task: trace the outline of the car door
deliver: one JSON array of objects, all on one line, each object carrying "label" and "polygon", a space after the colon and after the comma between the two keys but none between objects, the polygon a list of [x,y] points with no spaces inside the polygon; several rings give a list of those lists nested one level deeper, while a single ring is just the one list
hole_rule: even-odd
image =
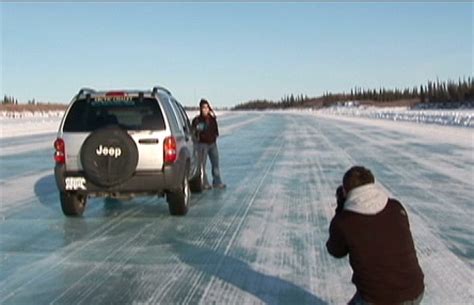
[{"label": "car door", "polygon": [[187,115],[184,109],[180,103],[173,99],[173,101],[178,111],[178,115],[180,119],[180,123],[182,124],[185,135],[186,144],[189,149],[191,156],[191,177],[194,176],[198,165],[198,154],[197,145],[195,144],[194,133],[193,135],[191,124]]}]

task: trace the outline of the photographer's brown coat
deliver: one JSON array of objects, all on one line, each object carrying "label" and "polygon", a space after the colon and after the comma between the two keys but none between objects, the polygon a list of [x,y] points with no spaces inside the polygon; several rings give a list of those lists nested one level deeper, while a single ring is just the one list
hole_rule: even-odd
[{"label": "photographer's brown coat", "polygon": [[407,213],[401,204],[395,199],[387,199],[382,205],[379,212],[364,214],[345,209],[337,213],[331,222],[330,229],[330,237],[327,243],[327,248],[330,254],[336,257],[343,257],[348,254],[353,271],[352,280],[363,299],[374,304],[396,304],[417,298],[424,290],[423,273],[418,262],[409,224]]}]

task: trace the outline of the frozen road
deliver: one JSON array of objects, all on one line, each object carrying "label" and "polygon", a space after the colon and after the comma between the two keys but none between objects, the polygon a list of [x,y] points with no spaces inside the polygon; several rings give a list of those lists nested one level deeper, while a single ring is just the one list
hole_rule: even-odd
[{"label": "frozen road", "polygon": [[0,182],[1,192],[0,221],[0,304],[326,304],[344,304],[356,290],[350,282],[351,272],[347,259],[335,260],[325,250],[329,223],[335,207],[334,192],[343,174],[351,165],[358,164],[371,168],[382,187],[405,204],[408,211],[419,259],[425,274],[426,291],[423,304],[470,304],[474,302],[473,180],[474,164],[473,129],[338,118],[291,113],[236,113],[220,119],[221,137],[219,141],[223,177],[229,188],[223,191],[209,191],[192,197],[192,208],[186,217],[170,217],[164,199],[148,197],[124,201],[96,199],[90,200],[83,218],[67,218],[62,215],[52,173],[53,133],[3,139],[0,148]]}]

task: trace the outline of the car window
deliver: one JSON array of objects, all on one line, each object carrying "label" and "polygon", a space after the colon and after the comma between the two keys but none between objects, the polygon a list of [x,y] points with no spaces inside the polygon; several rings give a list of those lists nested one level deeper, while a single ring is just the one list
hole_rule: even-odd
[{"label": "car window", "polygon": [[123,128],[129,130],[165,130],[165,124],[161,110],[156,100],[152,98],[136,98],[126,99],[115,99],[112,101],[105,101],[93,98],[87,99],[79,99],[74,103],[68,113],[64,124],[63,131],[68,132],[89,132],[110,125],[118,125]]},{"label": "car window", "polygon": [[191,124],[185,110],[180,103],[175,100],[175,102],[181,117],[184,122],[184,126],[186,126],[188,132],[191,132]]},{"label": "car window", "polygon": [[176,115],[180,127],[181,128],[179,129],[184,131],[185,122],[184,119],[181,114],[179,108],[175,99],[173,98],[171,98],[172,104],[171,102],[172,109],[173,107],[174,112]]},{"label": "car window", "polygon": [[172,133],[176,134],[183,133],[182,126],[180,129],[180,123],[178,122],[177,115],[173,109],[171,105],[171,101],[167,95],[160,93],[159,94],[159,98],[164,109],[167,114],[168,124],[169,122]]}]

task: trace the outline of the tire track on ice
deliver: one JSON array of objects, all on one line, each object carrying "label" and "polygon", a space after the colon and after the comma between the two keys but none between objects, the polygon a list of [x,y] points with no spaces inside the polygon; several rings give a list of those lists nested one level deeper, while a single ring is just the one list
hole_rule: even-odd
[{"label": "tire track on ice", "polygon": [[[276,160],[279,156],[285,143],[283,140],[282,143],[273,158],[269,165],[266,169],[257,186],[247,203],[243,214],[238,222],[237,226],[234,230],[221,258],[218,262],[216,267],[216,271],[221,268],[222,264],[229,252],[229,251],[233,244],[238,233],[239,233],[243,223],[245,222],[250,209],[255,201],[256,198],[262,186],[268,175],[273,168],[275,164]],[[201,302],[206,297],[208,293],[210,288],[214,282],[216,277],[212,277],[205,289],[203,294],[201,298]],[[219,241],[219,245],[222,242],[223,238]],[[228,229],[224,232],[227,233]]]},{"label": "tire track on ice", "polygon": [[[87,277],[91,277],[96,270],[101,269],[110,258],[115,257],[113,258],[118,260],[110,265],[112,265],[107,271],[104,277],[99,281],[93,281],[95,285],[90,285],[84,290],[78,292],[72,299],[74,303],[81,304],[94,292],[101,288],[106,280],[113,274],[122,267],[122,265],[127,263],[140,249],[133,244],[139,237],[153,225],[156,225],[152,222],[139,229],[137,233],[130,237],[107,255],[99,262],[94,264],[94,267],[88,271],[78,279],[76,279],[74,284],[70,286],[50,303],[54,304],[62,298],[66,296],[70,291],[72,291],[81,284]],[[146,240],[140,244],[145,244],[155,238],[155,236],[149,233]],[[120,252],[124,249],[129,246],[133,247],[130,252],[126,251]]]},{"label": "tire track on ice", "polygon": [[[141,293],[140,297],[145,298],[147,297],[144,294],[148,291],[153,291],[152,295],[148,297],[148,300],[143,302],[139,302],[136,304],[159,304],[163,303],[163,299],[167,294],[169,290],[173,287],[182,276],[186,275],[187,270],[186,266],[182,265],[178,255],[171,253],[166,260],[165,264],[174,266],[166,273],[172,277],[171,279],[163,282],[158,283],[154,281],[154,275],[152,280],[150,280],[149,283],[143,284],[141,280],[139,284]],[[205,199],[205,195],[198,195],[198,199],[192,199],[192,206],[197,206],[190,210],[188,215],[194,212],[192,211],[199,207],[198,203]],[[172,221],[168,223],[166,223],[167,227],[166,229],[162,229],[166,232],[169,230],[168,225],[174,225]],[[157,267],[157,271],[161,271],[161,266]],[[148,243],[154,241],[152,238]],[[194,198],[195,194],[191,197]],[[169,240],[166,237],[165,240]]]},{"label": "tire track on ice", "polygon": [[[232,228],[241,215],[242,211],[245,206],[243,203],[247,202],[252,195],[250,191],[245,198],[237,203],[230,207],[231,210],[220,208],[218,217],[214,217],[218,221],[213,221],[211,226],[207,226],[201,235],[192,243],[199,247],[206,247],[213,251],[217,251],[227,236],[227,232]],[[253,167],[253,168],[257,169],[266,164],[273,153],[275,145],[280,140],[276,137],[273,137],[272,144],[268,146]],[[183,302],[190,302],[199,288],[201,282],[206,275],[201,271],[196,271],[196,277],[195,277],[191,288]],[[255,177],[248,173],[246,176],[245,180],[240,182],[241,187],[233,192],[235,193],[246,193],[245,191],[249,187],[246,185],[251,185]],[[209,239],[212,233],[217,231],[219,236],[213,244],[209,246]],[[224,216],[229,215],[229,211],[233,213],[230,214],[231,219],[229,220]],[[231,195],[226,199],[231,199],[236,196]],[[237,211],[232,211],[232,209],[237,205]],[[208,259],[203,264],[209,264]],[[217,229],[222,227],[226,229]]]},{"label": "tire track on ice", "polygon": [[[329,183],[335,178],[328,175],[331,173],[344,171],[345,167],[344,163],[349,163],[347,154],[342,154],[343,160],[339,158],[337,163],[333,161],[335,155],[338,150],[324,135],[319,128],[315,128],[307,121],[305,126],[308,133],[318,135],[318,138],[314,138],[308,143],[324,143],[323,147],[318,147],[318,156],[308,169],[309,176],[315,181],[315,185],[319,186],[318,191],[315,188],[307,187],[307,192],[311,195],[306,197],[310,201],[308,205],[312,216],[316,219],[312,221],[307,221],[308,231],[310,232],[311,248],[319,250],[317,254],[313,251],[314,258],[310,266],[312,265],[317,279],[317,286],[313,285],[310,290],[319,292],[324,299],[332,304],[341,304],[346,302],[351,297],[350,292],[353,288],[349,281],[339,280],[351,272],[347,260],[336,260],[331,257],[326,249],[326,241],[329,235],[328,233],[329,223],[334,215],[335,201],[334,192],[335,186]],[[317,248],[314,242],[316,240],[319,242]],[[319,202],[312,198],[320,198]],[[330,166],[330,170],[324,170]],[[313,230],[311,226],[315,227]]]},{"label": "tire track on ice", "polygon": [[[284,165],[278,166],[271,184],[267,193],[277,193],[278,200],[270,200],[272,209],[285,203],[285,211],[272,211],[276,216],[267,215],[265,223],[270,224],[260,236],[267,237],[274,236],[275,229],[270,228],[272,223],[277,223],[282,232],[286,232],[283,243],[267,238],[271,243],[262,248],[270,247],[284,253],[291,249],[297,252],[279,255],[279,259],[272,268],[267,267],[269,271],[276,270],[283,272],[285,266],[293,271],[288,275],[280,275],[295,283],[307,288],[311,292],[324,300],[340,304],[347,300],[349,296],[343,297],[348,290],[349,283],[340,281],[334,274],[341,274],[347,270],[347,262],[343,262],[329,259],[325,247],[325,243],[332,206],[326,203],[328,196],[334,201],[332,193],[333,186],[329,185],[330,180],[322,163],[333,157],[333,150],[331,145],[326,145],[320,131],[312,128],[307,122],[299,120],[287,129],[299,131],[285,135],[288,149],[283,155],[281,161]],[[267,266],[272,257],[262,252],[259,256],[259,264]],[[284,215],[284,219],[277,218],[279,214]],[[253,226],[249,225],[250,229],[253,233]],[[296,241],[302,244],[291,244]],[[300,304],[307,301],[299,300]]]},{"label": "tire track on ice", "polygon": [[[208,234],[218,228],[222,226],[227,227],[223,230],[219,230],[220,236],[214,244],[210,249],[216,251],[220,248],[229,231],[242,216],[242,212],[245,213],[247,205],[239,204],[240,207],[238,209],[233,215],[231,220],[228,224],[225,217],[219,217],[219,219],[209,231],[204,233],[201,238],[196,241],[197,246],[201,247],[205,246],[208,239]],[[190,291],[184,300],[182,304],[188,304],[192,299],[197,289],[199,288],[200,284],[199,284],[205,274],[199,271],[199,275],[196,279]],[[240,203],[248,203],[254,195],[255,191],[253,191],[246,196]],[[267,158],[266,153],[259,161],[264,162]],[[216,270],[220,267],[222,259],[218,262]],[[254,177],[248,176],[250,181],[254,180]],[[268,151],[272,151],[274,149],[270,148]],[[267,170],[269,167],[267,164]],[[279,141],[277,139],[275,142]],[[244,189],[246,188],[244,184]]]},{"label": "tire track on ice", "polygon": [[[284,289],[281,284],[307,287],[306,280],[301,280],[300,273],[311,282],[315,281],[312,272],[307,273],[307,267],[300,268],[299,263],[306,260],[306,256],[301,253],[287,253],[297,250],[292,243],[300,241],[301,236],[313,236],[314,231],[310,229],[311,224],[306,221],[302,232],[300,227],[290,219],[292,216],[304,217],[307,221],[311,217],[312,199],[309,201],[305,191],[297,191],[309,189],[309,185],[298,183],[296,190],[292,186],[288,191],[287,186],[289,180],[295,178],[299,172],[295,171],[289,171],[283,164],[287,165],[285,159],[294,160],[295,148],[300,148],[298,134],[287,132],[281,137],[287,150],[281,150],[272,167],[267,174],[264,188],[263,182],[253,199],[254,205],[258,204],[257,211],[253,210],[253,216],[250,220],[248,210],[246,217],[241,219],[239,229],[234,231],[234,239],[227,245],[225,255],[229,256],[239,234],[244,240],[240,250],[254,250],[258,260],[251,264],[257,271],[283,279],[276,287],[261,287],[271,289],[274,296],[265,298],[266,301],[273,300],[280,303],[285,302],[276,295],[281,292],[273,289]],[[231,288],[231,284],[226,283],[214,276],[209,283],[200,301],[201,304],[224,302],[222,294],[208,298],[209,292],[227,288],[227,292]],[[225,304],[234,304],[261,303],[253,299],[251,295],[239,293],[234,289],[234,299],[226,293]],[[305,153],[296,160],[297,166],[307,173],[307,168],[314,164],[311,159],[306,158]],[[314,242],[315,238],[307,237],[304,250],[311,253],[312,260],[316,259]],[[296,130],[301,131],[301,123],[290,117],[292,123],[283,130]],[[245,280],[246,285],[267,285],[271,282],[259,283],[257,279],[250,278]],[[301,297],[305,298],[303,302],[314,302],[310,295],[299,292]],[[261,252],[261,249],[281,249],[276,252]],[[226,258],[224,255],[216,269],[217,273]],[[222,271],[228,273],[239,273],[230,266],[231,270]],[[289,278],[287,273],[293,274],[292,270],[297,270],[297,273]],[[305,207],[311,212],[305,214],[301,207]],[[302,205],[299,199],[305,200],[309,205]],[[244,224],[248,227],[250,222],[250,228],[243,232]],[[279,234],[274,235],[277,222]],[[245,241],[249,235],[252,235],[250,243]],[[289,288],[299,291],[304,291],[304,288]],[[293,208],[294,202],[298,202],[298,209]],[[277,158],[280,166],[275,166]],[[316,291],[311,289],[311,284],[308,291]],[[276,255],[276,260],[271,258]],[[284,219],[278,218],[284,215]]]},{"label": "tire track on ice", "polygon": [[[425,275],[425,282],[426,288],[424,301],[436,304],[451,304],[458,303],[462,304],[474,298],[472,286],[472,279],[474,275],[471,268],[466,268],[465,263],[460,260],[455,254],[450,251],[440,237],[431,232],[430,228],[427,224],[428,219],[424,218],[422,212],[416,207],[412,205],[404,206],[411,211],[409,216],[413,234],[416,242],[417,253]],[[380,164],[384,164],[389,171],[403,178],[409,177],[413,181],[419,181],[420,177],[410,172],[392,162],[390,166],[385,159],[387,155],[383,153],[386,147],[380,148],[376,147],[380,152],[366,149],[358,153],[368,159],[375,160]],[[354,145],[348,145],[352,147],[364,147],[361,143],[367,142],[371,143],[370,137],[362,137],[358,135],[356,129],[344,129],[340,125],[334,124],[332,127],[324,125],[327,130],[339,130],[339,132],[333,132],[331,135],[344,133],[350,135],[346,137],[358,144]],[[379,180],[379,184],[385,188],[392,197],[397,193],[397,190]],[[348,155],[351,160],[356,161],[353,157]],[[388,150],[393,152],[394,148],[388,148]],[[471,285],[466,287],[466,283],[471,283]],[[423,183],[427,183],[426,178],[420,178],[425,179]],[[449,288],[445,287],[449,283]],[[444,199],[449,202],[448,198]]]},{"label": "tire track on ice", "polygon": [[[0,157],[12,155],[16,155],[21,153],[25,153],[37,150],[44,150],[50,147],[51,151],[51,156],[54,150],[53,144],[56,137],[56,133],[48,133],[46,134],[37,136],[19,137],[11,138],[12,140],[6,142],[3,138],[0,146]],[[53,158],[50,159],[53,160]]]},{"label": "tire track on ice", "polygon": [[[230,206],[230,204],[219,206],[218,212],[213,215],[212,220],[207,221],[210,225],[205,226],[204,230],[200,232],[197,239],[193,239],[192,243],[198,247],[205,247],[216,252],[221,245],[223,239],[227,238],[227,233],[229,230],[240,217],[244,205],[239,203],[245,201],[251,194],[250,192],[243,200]],[[255,178],[252,172],[247,172],[244,179],[239,179],[239,186],[230,192],[229,188],[223,199],[218,200],[225,203],[231,201],[235,198],[235,193],[246,193],[248,185],[252,185]],[[185,300],[188,302],[193,298],[201,283],[207,275],[199,270],[193,270],[191,274],[187,278],[187,282],[191,282],[191,286]],[[258,160],[254,162],[253,168],[256,172],[260,168],[265,166],[274,151],[274,145],[278,142],[278,138],[273,138],[272,143],[261,154]],[[164,290],[156,291],[155,296],[150,299],[150,303],[161,303],[173,287],[175,283],[169,282],[164,288]],[[173,271],[174,273],[178,270],[182,271],[183,267],[178,265]],[[210,259],[208,259],[202,263],[207,265]],[[216,233],[219,237],[212,238]],[[261,120],[264,116],[257,117]],[[219,228],[225,227],[224,231]],[[233,210],[237,205],[237,210]],[[174,289],[175,292],[180,289]],[[231,217],[230,221],[227,217]]]},{"label": "tire track on ice", "polygon": [[228,125],[224,125],[224,126],[220,128],[220,136],[224,137],[230,134],[235,130],[243,127],[257,122],[261,120],[264,115],[258,115],[258,116],[244,120],[244,121]]},{"label": "tire track on ice", "polygon": [[[8,283],[3,284],[0,290],[0,303],[2,303],[14,296],[25,287],[45,276],[53,272],[68,259],[79,251],[87,247],[94,242],[94,238],[99,238],[106,235],[109,232],[119,226],[126,217],[130,216],[134,216],[140,213],[141,209],[137,208],[125,212],[118,217],[102,225],[90,234],[81,239],[86,241],[80,245],[76,245],[77,242],[69,245],[64,248],[58,253],[54,252],[46,258],[38,262],[33,266],[28,266],[28,271],[23,273],[22,270],[18,270],[15,274],[8,279]],[[22,277],[29,278],[26,282]],[[29,274],[36,274],[30,278]],[[34,268],[37,271],[33,272]],[[3,282],[7,280],[6,278]]]},{"label": "tire track on ice", "polygon": [[52,172],[49,171],[44,171],[37,174],[27,176],[11,180],[6,182],[0,183],[1,191],[0,213],[5,219],[8,214],[14,214],[25,205],[31,202],[36,196],[33,190],[35,185],[38,181],[46,176]]},{"label": "tire track on ice", "polygon": [[[106,291],[108,287],[108,279],[114,276],[114,272],[122,270],[123,265],[128,266],[129,261],[136,258],[139,251],[144,251],[149,246],[155,242],[157,237],[163,232],[167,232],[174,229],[176,225],[172,218],[166,218],[162,224],[160,220],[160,228],[156,235],[153,230],[147,230],[138,235],[142,236],[145,235],[146,239],[137,243],[139,246],[133,245],[131,253],[127,252],[123,253],[119,256],[114,256],[114,259],[118,257],[122,260],[120,264],[112,264],[112,268],[105,274],[106,277],[101,279],[99,283],[90,288],[86,292],[82,292],[81,303],[87,302],[89,296],[97,291]],[[131,280],[129,284],[137,288],[134,292],[135,298],[142,299],[150,299],[144,302],[146,304],[152,304],[163,303],[151,301],[152,297],[147,296],[151,291],[155,292],[151,295],[155,295],[157,290],[161,290],[165,289],[172,284],[186,271],[181,264],[176,254],[171,253],[166,259],[164,265],[173,265],[173,268],[165,274],[171,276],[171,280],[156,282],[156,274],[163,271],[162,265],[158,266],[151,265],[151,269],[156,269],[156,272],[147,278],[134,276]],[[130,295],[130,291],[121,292],[122,296],[115,293],[115,298],[125,298],[129,301]],[[192,197],[192,205],[198,205],[205,197],[199,194],[197,198]],[[97,273],[90,272],[81,278],[83,282],[89,276],[93,280]],[[157,225],[155,220],[146,227],[152,229]],[[100,270],[101,266],[108,263],[102,263],[98,266],[93,267]],[[137,265],[132,262],[129,265],[136,269]],[[148,272],[150,267],[145,268]],[[143,271],[146,277],[148,274]],[[186,220],[184,218],[180,220]],[[140,304],[143,302],[137,302]]]},{"label": "tire track on ice", "polygon": [[[433,223],[433,219],[441,226],[436,230],[444,237],[444,241],[456,249],[458,255],[460,255],[464,260],[467,255],[463,253],[463,249],[459,244],[459,240],[453,243],[450,238],[449,232],[445,231],[441,223],[446,221],[446,217],[448,217],[449,222],[458,227],[460,223],[470,223],[470,217],[465,213],[468,206],[458,206],[463,203],[462,198],[458,199],[448,195],[438,189],[430,188],[432,189],[422,187],[423,191],[413,195],[420,205],[410,205],[409,209],[413,211],[427,223],[425,224]],[[354,149],[359,154],[369,158],[372,163],[377,162],[380,167],[388,169],[392,173],[401,181],[414,181],[415,185],[431,185],[431,180],[427,177],[418,171],[414,172],[419,167],[408,167],[397,164],[398,152],[395,148],[389,147],[384,147],[380,148],[374,140],[369,136],[361,136],[352,130],[348,132],[353,138],[370,143],[374,149],[368,152],[364,151],[359,152],[358,148]],[[449,214],[445,214],[442,219],[438,213],[432,213],[434,203],[440,208],[445,208],[446,204],[453,201],[458,204],[451,204],[449,208]],[[385,183],[385,187],[393,193],[397,195],[397,190],[388,183]],[[390,163],[384,160],[391,156],[386,151],[391,152],[393,160]],[[471,224],[469,231],[473,232],[474,228]],[[413,201],[410,196],[406,202]],[[464,239],[468,240],[467,234],[465,234]],[[402,199],[408,196],[398,196]],[[418,160],[412,159],[413,164]],[[426,173],[430,171],[425,169]],[[454,187],[458,188],[458,184]],[[470,249],[474,248],[471,245]],[[428,211],[431,215],[427,214]]]}]

